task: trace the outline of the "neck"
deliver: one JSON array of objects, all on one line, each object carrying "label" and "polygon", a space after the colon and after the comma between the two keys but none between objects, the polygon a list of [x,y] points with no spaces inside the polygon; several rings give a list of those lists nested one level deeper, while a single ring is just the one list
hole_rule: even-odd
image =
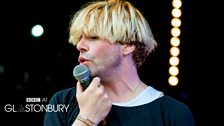
[{"label": "neck", "polygon": [[107,79],[109,80],[103,80],[102,82],[108,95],[112,101],[113,102],[126,102],[134,98],[135,97],[144,90],[147,86],[142,82],[138,76],[137,71],[135,67],[128,67],[130,68],[123,69],[119,69],[119,72],[117,69],[117,72],[112,74],[114,76],[111,76]]}]

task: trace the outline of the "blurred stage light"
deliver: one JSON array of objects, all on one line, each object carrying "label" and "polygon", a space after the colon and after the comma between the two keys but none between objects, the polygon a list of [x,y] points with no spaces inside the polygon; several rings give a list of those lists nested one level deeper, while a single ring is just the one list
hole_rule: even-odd
[{"label": "blurred stage light", "polygon": [[2,65],[0,65],[0,74],[4,73],[4,66]]},{"label": "blurred stage light", "polygon": [[33,26],[31,32],[32,36],[35,37],[41,37],[43,35],[44,31],[43,27],[41,25],[37,24],[38,25]]},{"label": "blurred stage light", "polygon": [[171,46],[179,46],[180,42],[180,39],[176,37],[173,36],[170,41]]},{"label": "blurred stage light", "polygon": [[168,80],[169,85],[174,86],[176,86],[178,84],[179,80],[178,78],[179,70],[178,65],[179,67],[179,61],[180,59],[178,58],[180,51],[179,47],[180,43],[180,38],[181,31],[180,27],[181,25],[181,21],[180,17],[182,13],[181,7],[182,5],[182,0],[172,0],[172,4],[173,8],[171,12],[172,16],[171,23],[172,28],[171,29],[171,37],[170,42],[171,46],[170,51],[170,55],[169,64],[170,62],[169,72],[170,76]]},{"label": "blurred stage light", "polygon": [[178,78],[175,76],[170,76],[168,80],[169,84],[172,86],[176,86],[178,83]]}]

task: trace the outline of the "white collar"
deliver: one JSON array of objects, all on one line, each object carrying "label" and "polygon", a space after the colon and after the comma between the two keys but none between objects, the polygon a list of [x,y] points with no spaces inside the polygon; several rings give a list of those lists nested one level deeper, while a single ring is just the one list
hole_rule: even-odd
[{"label": "white collar", "polygon": [[153,88],[154,87],[148,86],[146,89],[133,99],[127,102],[115,103],[111,103],[116,106],[128,107],[132,107],[141,105],[149,103],[155,100],[164,95],[164,93]]}]

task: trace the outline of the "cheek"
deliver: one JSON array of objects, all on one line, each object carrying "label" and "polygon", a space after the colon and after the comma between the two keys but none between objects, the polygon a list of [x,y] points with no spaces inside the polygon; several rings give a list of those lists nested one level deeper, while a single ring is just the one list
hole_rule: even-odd
[{"label": "cheek", "polygon": [[121,57],[120,51],[119,48],[112,47],[108,48],[104,47],[106,48],[101,49],[103,50],[97,51],[96,60],[96,62],[101,65],[109,67],[107,66],[113,66],[119,62]]},{"label": "cheek", "polygon": [[107,58],[109,54],[110,55],[112,52],[113,54],[113,50],[110,45],[109,47],[107,44],[103,44],[93,49],[93,53],[92,53],[94,57],[96,57],[98,59]]},{"label": "cheek", "polygon": [[103,66],[107,64],[111,64],[107,62],[116,62],[113,60],[117,60],[117,57],[119,57],[123,54],[121,54],[121,49],[119,45],[114,45],[108,42],[109,43],[104,43],[100,42],[102,43],[98,43],[96,44],[95,42],[95,46],[91,46],[93,47],[89,50],[93,51],[90,53],[94,58],[93,63],[94,61],[95,65],[103,65]]},{"label": "cheek", "polygon": [[121,60],[121,56],[119,48],[113,47],[105,47],[103,48],[102,48],[98,50],[93,50],[95,51],[91,54],[93,54],[95,58],[93,62],[92,61],[91,73],[92,71],[92,76],[96,75],[103,76],[101,75],[106,75],[106,73],[108,70],[116,68],[120,64]]}]

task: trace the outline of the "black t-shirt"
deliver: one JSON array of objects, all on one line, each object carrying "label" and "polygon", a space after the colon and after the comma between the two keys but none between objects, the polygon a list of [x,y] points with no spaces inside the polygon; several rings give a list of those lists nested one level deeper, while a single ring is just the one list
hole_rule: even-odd
[{"label": "black t-shirt", "polygon": [[[192,114],[189,108],[184,104],[168,96],[163,96],[149,103],[137,106],[131,107],[125,107],[117,106],[113,105],[106,119],[107,126],[195,126]],[[54,94],[49,102],[49,104],[54,106],[61,105],[69,106],[67,111],[53,112],[45,112],[44,126],[71,126],[75,120],[79,112],[78,104],[75,97],[76,93],[76,89],[74,88],[70,88],[63,90],[59,91]]]}]

